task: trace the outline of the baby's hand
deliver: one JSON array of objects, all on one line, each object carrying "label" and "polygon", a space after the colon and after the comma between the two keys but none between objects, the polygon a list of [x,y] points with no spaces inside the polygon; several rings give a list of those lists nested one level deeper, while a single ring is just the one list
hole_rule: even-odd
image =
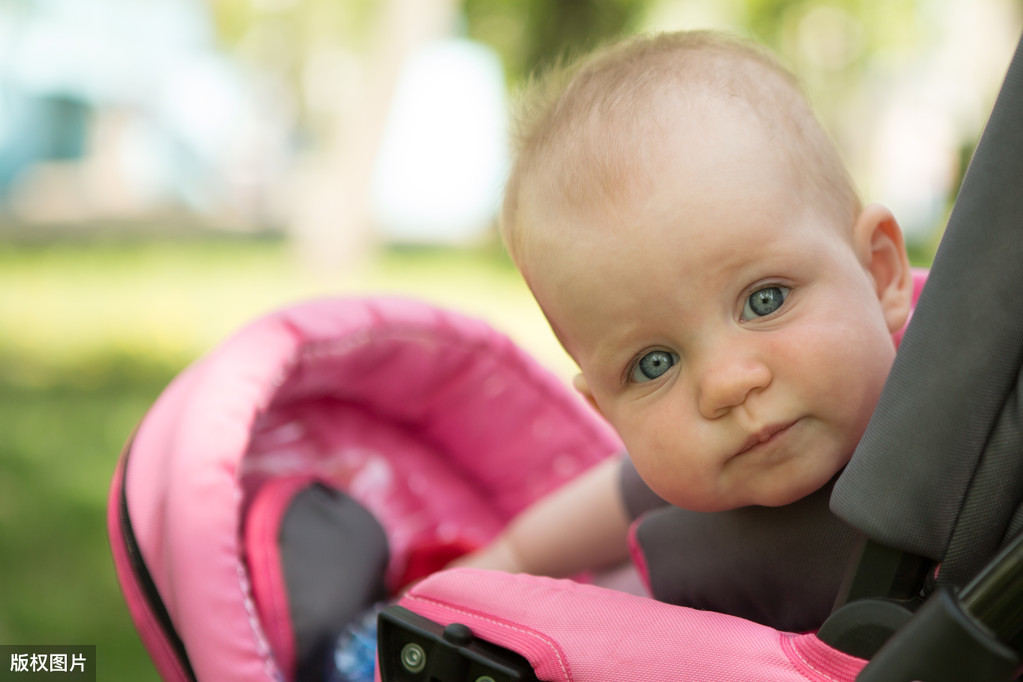
[{"label": "baby's hand", "polygon": [[484,547],[465,555],[449,563],[446,568],[469,567],[501,571],[512,573],[519,573],[524,572],[509,542],[502,537]]}]

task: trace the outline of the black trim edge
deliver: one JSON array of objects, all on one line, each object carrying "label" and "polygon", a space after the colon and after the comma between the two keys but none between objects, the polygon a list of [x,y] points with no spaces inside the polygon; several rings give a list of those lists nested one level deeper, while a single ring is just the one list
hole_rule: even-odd
[{"label": "black trim edge", "polygon": [[121,534],[132,568],[136,580],[164,636],[173,649],[178,660],[190,680],[198,682],[190,663],[185,646],[175,629],[170,616],[144,561],[134,534],[129,514],[127,496],[127,470],[128,460],[134,440],[133,435],[126,445],[122,454],[122,475],[119,493],[119,515]]}]

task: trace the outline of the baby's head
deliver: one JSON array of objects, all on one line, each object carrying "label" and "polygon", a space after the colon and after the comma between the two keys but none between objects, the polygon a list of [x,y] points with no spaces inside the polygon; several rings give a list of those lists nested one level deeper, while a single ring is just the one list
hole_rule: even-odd
[{"label": "baby's head", "polygon": [[524,132],[506,193],[501,225],[510,251],[560,341],[581,368],[577,385],[618,431],[644,480],[661,496],[680,507],[704,511],[789,503],[823,486],[847,461],[865,429],[895,355],[892,334],[903,327],[911,307],[911,277],[900,230],[890,213],[880,205],[862,207],[838,153],[813,114],[795,79],[760,49],[713,33],[684,33],[637,39],[606,50],[566,71],[568,82],[542,104]]}]

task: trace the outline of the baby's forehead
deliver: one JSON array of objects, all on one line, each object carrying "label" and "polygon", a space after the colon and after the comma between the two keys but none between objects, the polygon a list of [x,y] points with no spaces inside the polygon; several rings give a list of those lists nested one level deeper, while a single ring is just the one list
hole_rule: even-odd
[{"label": "baby's forehead", "polygon": [[634,82],[627,79],[625,74],[607,78],[569,86],[559,104],[547,134],[534,151],[534,161],[528,165],[538,181],[570,200],[579,193],[581,201],[592,202],[594,189],[611,200],[638,181],[649,180],[649,168],[666,154],[686,152],[678,144],[683,140],[727,134],[716,122],[717,115],[730,112],[745,117],[750,130],[762,130],[782,144],[781,152],[789,157],[799,153],[792,144],[810,111],[801,101],[801,93],[781,76],[750,60],[732,56],[706,68],[692,65],[676,71],[662,64],[658,68],[636,69]]},{"label": "baby's forehead", "polygon": [[554,107],[548,124],[555,134],[547,138],[556,140],[559,132],[569,132],[582,125],[620,129],[642,128],[644,123],[668,110],[697,109],[707,101],[722,100],[752,108],[766,119],[786,120],[808,103],[798,81],[774,60],[751,48],[725,44],[714,44],[705,46],[671,47],[659,50],[640,51],[636,56],[625,52],[616,62],[613,53],[589,68],[585,68],[569,82]]},{"label": "baby's forehead", "polygon": [[[550,140],[543,159],[521,178],[523,203],[531,203],[548,213],[559,213],[576,217],[616,215],[626,221],[629,211],[662,183],[673,181],[667,174],[681,171],[699,183],[701,169],[732,151],[731,161],[742,164],[771,164],[770,173],[786,180],[785,190],[792,197],[823,204],[834,203],[844,212],[854,212],[855,197],[844,186],[843,170],[838,160],[831,159],[824,145],[799,130],[813,113],[798,116],[772,112],[749,99],[707,87],[668,90],[618,111],[616,116],[592,112],[558,138]],[[744,156],[742,143],[770,149],[770,155]],[[520,221],[521,228],[531,230],[527,221]]]},{"label": "baby's forehead", "polygon": [[604,218],[614,214],[627,221],[630,210],[664,182],[677,182],[679,172],[697,182],[708,165],[735,159],[742,164],[762,164],[766,159],[748,153],[752,147],[772,149],[770,173],[787,177],[794,175],[796,165],[785,137],[765,125],[756,111],[744,101],[709,92],[688,92],[660,98],[619,121],[591,118],[550,146],[547,158],[523,179],[523,200],[545,214],[545,222],[550,223],[552,214],[570,215],[576,219],[589,215]]}]

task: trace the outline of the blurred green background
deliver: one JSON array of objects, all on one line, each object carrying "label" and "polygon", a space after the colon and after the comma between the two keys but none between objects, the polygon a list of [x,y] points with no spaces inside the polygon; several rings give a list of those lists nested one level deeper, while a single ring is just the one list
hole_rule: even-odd
[{"label": "blurred green background", "polygon": [[258,314],[308,297],[402,293],[486,319],[566,380],[573,371],[499,244],[493,222],[507,160],[506,132],[509,105],[526,76],[563,53],[579,51],[624,33],[672,28],[725,27],[769,44],[800,73],[826,123],[842,146],[866,198],[891,205],[905,228],[916,264],[928,264],[961,177],[1020,32],[1020,1],[717,0],[525,0],[331,0],[0,0],[0,644],[97,644],[101,680],[154,680],[155,674],[132,626],[112,570],[105,526],[107,487],[124,440],[168,381],[188,363]]}]

